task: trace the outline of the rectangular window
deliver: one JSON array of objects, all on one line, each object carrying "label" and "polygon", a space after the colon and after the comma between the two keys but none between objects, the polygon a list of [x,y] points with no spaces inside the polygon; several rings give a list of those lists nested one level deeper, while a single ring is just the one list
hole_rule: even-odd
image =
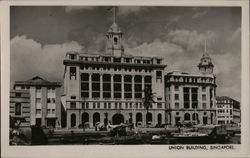
[{"label": "rectangular window", "polygon": [[71,110],[72,109],[76,109],[76,102],[71,102],[70,105]]},{"label": "rectangular window", "polygon": [[47,103],[51,103],[51,102],[50,98],[47,98]]},{"label": "rectangular window", "polygon": [[206,103],[202,103],[202,108],[205,109],[206,109]]},{"label": "rectangular window", "polygon": [[108,103],[108,108],[111,109],[111,103]]},{"label": "rectangular window", "polygon": [[16,96],[17,97],[21,97],[21,93],[16,93],[15,97]]},{"label": "rectangular window", "polygon": [[55,109],[52,109],[52,114],[55,114]]},{"label": "rectangular window", "polygon": [[179,109],[179,102],[176,102],[175,105],[175,109]]},{"label": "rectangular window", "polygon": [[93,104],[93,109],[97,108],[96,107],[96,104],[94,102]]},{"label": "rectangular window", "polygon": [[41,114],[41,109],[36,109],[36,114]]},{"label": "rectangular window", "polygon": [[162,108],[162,103],[157,103],[157,108],[160,109]]},{"label": "rectangular window", "polygon": [[156,71],[156,79],[162,79],[162,71]]},{"label": "rectangular window", "polygon": [[179,86],[175,86],[175,91],[179,91]]},{"label": "rectangular window", "polygon": [[206,87],[204,85],[202,88],[202,92],[206,92]]},{"label": "rectangular window", "polygon": [[73,79],[77,80],[76,79],[76,67],[70,67],[70,80]]},{"label": "rectangular window", "polygon": [[76,59],[76,55],[72,54],[70,56],[71,61],[72,60]]},{"label": "rectangular window", "polygon": [[205,101],[206,101],[206,95],[204,93],[202,96],[202,100]]},{"label": "rectangular window", "polygon": [[76,99],[76,96],[72,96],[69,98],[73,99]]},{"label": "rectangular window", "polygon": [[85,109],[85,103],[82,103],[82,109]]},{"label": "rectangular window", "polygon": [[107,107],[107,103],[105,101],[104,105],[104,109],[108,108]]},{"label": "rectangular window", "polygon": [[190,96],[189,89],[190,88],[184,87],[183,92],[184,90],[183,98],[184,96],[184,108],[190,108],[190,101],[189,94]]},{"label": "rectangular window", "polygon": [[179,100],[179,94],[175,94],[175,100]]},{"label": "rectangular window", "polygon": [[21,103],[16,103],[15,106],[15,115],[21,115]]}]

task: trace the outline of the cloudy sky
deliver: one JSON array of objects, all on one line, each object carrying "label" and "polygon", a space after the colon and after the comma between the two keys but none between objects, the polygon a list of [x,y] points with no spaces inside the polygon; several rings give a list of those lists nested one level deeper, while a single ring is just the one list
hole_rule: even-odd
[{"label": "cloudy sky", "polygon": [[[204,44],[206,39],[207,47],[215,67],[215,73],[217,77],[217,95],[227,95],[240,101],[241,71],[241,9],[237,7],[140,7],[136,6],[132,7],[127,7],[123,6],[116,9],[116,21],[124,33],[124,37],[125,53],[135,55],[156,56],[160,56],[164,57],[164,62],[168,65],[167,72],[177,70],[188,72],[197,72],[197,66],[201,57],[204,52]],[[112,23],[112,12],[108,11],[108,7],[79,6],[55,7],[20,7],[15,6],[10,8],[10,35],[11,39],[10,46],[10,59],[11,65],[10,70],[11,84],[17,80],[27,80],[37,75],[52,81],[63,81],[63,59],[67,51],[75,50],[84,53],[88,53],[99,54],[104,53],[105,34]]]}]

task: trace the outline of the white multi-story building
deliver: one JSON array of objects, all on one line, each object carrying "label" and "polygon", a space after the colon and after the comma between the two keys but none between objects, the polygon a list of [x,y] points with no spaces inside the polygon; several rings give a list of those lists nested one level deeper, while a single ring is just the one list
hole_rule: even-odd
[{"label": "white multi-story building", "polygon": [[229,97],[225,96],[218,96],[217,98],[216,96],[217,104],[217,123],[220,124],[234,124],[232,123],[239,124],[241,122],[241,118],[240,103],[237,101]]},{"label": "white multi-story building", "polygon": [[[61,110],[60,91],[61,83],[57,82],[50,82],[45,80],[40,77],[37,76],[25,81],[15,81],[14,88],[15,92],[22,91],[30,92],[29,93],[29,114],[30,118],[28,120],[30,125],[39,125],[48,127],[50,126],[57,127],[61,127]],[[26,104],[24,107],[19,107],[21,108],[25,108]],[[11,95],[10,98],[12,97]]]},{"label": "white multi-story building", "polygon": [[165,83],[166,91],[165,95],[167,103],[166,112],[166,122],[171,125],[176,125],[179,123],[186,124],[184,123],[201,124],[216,124],[216,108],[215,104],[216,86],[216,78],[213,72],[213,65],[210,57],[206,54],[204,54],[198,66],[199,70],[199,73],[193,74],[189,73],[179,72],[172,72],[168,73],[165,77]]},{"label": "white multi-story building", "polygon": [[[78,52],[68,52],[64,61],[65,68],[64,77],[64,89],[66,97],[66,104],[67,126],[69,128],[78,127],[87,123],[92,127],[98,122],[117,124],[124,123],[132,123],[146,125],[147,123],[153,125],[165,123],[164,75],[164,70],[166,66],[162,62],[163,59],[159,57],[149,57],[128,55],[124,49],[123,44],[123,33],[114,21],[106,35],[106,51],[99,54],[101,55],[82,54]],[[147,113],[143,105],[142,100],[144,96],[144,90],[146,87],[150,88],[155,94],[155,104],[149,108],[149,113]]]}]

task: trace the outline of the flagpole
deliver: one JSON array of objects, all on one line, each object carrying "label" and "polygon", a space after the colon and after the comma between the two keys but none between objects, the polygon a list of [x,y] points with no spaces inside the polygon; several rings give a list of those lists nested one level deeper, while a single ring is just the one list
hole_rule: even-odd
[{"label": "flagpole", "polygon": [[115,8],[117,7],[114,7],[113,16],[113,21],[115,24]]}]

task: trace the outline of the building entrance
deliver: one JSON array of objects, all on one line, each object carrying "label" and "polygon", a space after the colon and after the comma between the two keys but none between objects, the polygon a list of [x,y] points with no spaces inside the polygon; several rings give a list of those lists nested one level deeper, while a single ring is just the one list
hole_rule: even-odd
[{"label": "building entrance", "polygon": [[112,119],[112,123],[115,125],[120,125],[118,124],[124,123],[124,118],[122,114],[117,114],[113,115]]}]

